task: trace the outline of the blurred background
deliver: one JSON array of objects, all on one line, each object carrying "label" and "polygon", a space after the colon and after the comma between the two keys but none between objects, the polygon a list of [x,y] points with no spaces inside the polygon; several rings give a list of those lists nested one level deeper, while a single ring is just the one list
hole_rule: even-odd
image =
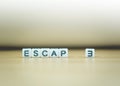
[{"label": "blurred background", "polygon": [[120,33],[120,1],[118,0],[0,0],[0,47],[52,47],[87,47],[85,46],[94,47],[119,47],[120,45],[120,37],[119,39]]},{"label": "blurred background", "polygon": [[[120,0],[0,0],[0,86],[120,86]],[[64,47],[69,49],[69,58],[22,58],[22,53],[20,49],[24,47],[36,47],[40,48],[45,47]],[[83,49],[88,48],[95,48],[95,58],[85,58],[85,50]],[[77,49],[71,49],[73,48],[79,48]]]}]

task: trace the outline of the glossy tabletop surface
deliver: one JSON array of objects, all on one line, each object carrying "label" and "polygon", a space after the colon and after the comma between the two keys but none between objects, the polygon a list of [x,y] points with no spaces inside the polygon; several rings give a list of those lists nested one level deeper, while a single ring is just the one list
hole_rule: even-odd
[{"label": "glossy tabletop surface", "polygon": [[93,58],[85,58],[85,53],[84,49],[69,49],[69,57],[67,58],[24,58],[21,56],[22,54],[21,50],[1,50],[0,53],[0,86],[120,86],[120,50],[118,49],[114,49],[110,50],[108,49],[96,49],[95,57]]}]

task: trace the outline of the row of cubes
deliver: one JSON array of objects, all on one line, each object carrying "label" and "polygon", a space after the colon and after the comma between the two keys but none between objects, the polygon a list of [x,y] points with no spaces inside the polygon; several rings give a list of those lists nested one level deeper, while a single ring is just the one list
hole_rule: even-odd
[{"label": "row of cubes", "polygon": [[[25,57],[68,57],[68,48],[23,48],[22,51],[22,56]],[[95,49],[91,48],[86,48],[85,51],[85,56],[88,57],[95,57]]]}]

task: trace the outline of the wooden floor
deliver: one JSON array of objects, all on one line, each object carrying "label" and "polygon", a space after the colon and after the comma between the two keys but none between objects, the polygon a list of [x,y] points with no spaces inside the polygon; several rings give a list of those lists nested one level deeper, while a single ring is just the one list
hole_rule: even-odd
[{"label": "wooden floor", "polygon": [[21,50],[8,50],[0,51],[0,86],[120,86],[120,51],[119,49],[115,50],[100,49],[96,49],[96,54],[95,58],[85,58],[84,51],[85,50],[79,49],[70,49],[69,52],[69,57],[67,58],[22,58],[21,55]]}]

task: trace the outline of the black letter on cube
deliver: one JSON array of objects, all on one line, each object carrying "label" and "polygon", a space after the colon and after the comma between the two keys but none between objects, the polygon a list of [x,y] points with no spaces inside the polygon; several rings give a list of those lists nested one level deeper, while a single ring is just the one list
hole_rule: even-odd
[{"label": "black letter on cube", "polygon": [[95,55],[95,49],[91,48],[86,48],[85,51],[85,56],[88,57],[94,57]]}]

